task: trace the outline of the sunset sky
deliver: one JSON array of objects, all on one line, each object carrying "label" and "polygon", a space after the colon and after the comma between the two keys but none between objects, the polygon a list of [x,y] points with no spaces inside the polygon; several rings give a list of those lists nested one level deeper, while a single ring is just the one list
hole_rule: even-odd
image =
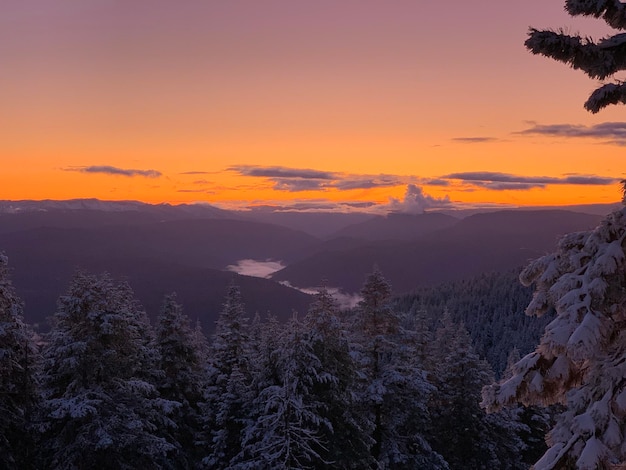
[{"label": "sunset sky", "polygon": [[597,84],[579,71],[527,52],[523,45],[529,27],[560,28],[597,38],[613,32],[599,20],[570,18],[559,0],[502,1],[334,0],[210,0],[177,2],[158,0],[6,0],[0,15],[0,149],[3,166],[0,176],[0,199],[67,199],[72,198],[129,199],[155,203],[205,202],[227,208],[267,205],[336,209],[367,208],[419,209],[442,206],[583,204],[619,201],[618,180],[625,178],[626,114],[624,107],[613,107],[591,116],[582,105]]}]

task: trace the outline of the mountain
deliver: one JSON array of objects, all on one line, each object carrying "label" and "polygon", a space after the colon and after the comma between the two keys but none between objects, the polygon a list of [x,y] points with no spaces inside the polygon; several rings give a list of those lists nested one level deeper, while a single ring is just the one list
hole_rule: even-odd
[{"label": "mountain", "polygon": [[382,240],[348,247],[318,251],[272,275],[272,279],[288,282],[292,285],[300,287],[315,286],[324,278],[328,286],[338,286],[349,292],[358,292],[367,274],[376,263],[392,284],[396,293],[406,292],[418,286],[426,286],[470,277],[485,272],[501,272],[524,265],[529,261],[553,250],[559,237],[570,232],[592,228],[600,222],[601,216],[566,211],[554,210],[550,211],[501,211],[470,216],[447,228],[431,232],[410,241]]},{"label": "mountain", "polygon": [[371,219],[375,217],[371,214],[359,212],[345,213],[323,212],[276,211],[260,208],[244,212],[239,212],[240,215],[248,220],[254,220],[262,222],[274,224],[305,232],[317,237],[326,238],[337,236],[335,233],[349,226]]},{"label": "mountain", "polygon": [[318,243],[318,239],[302,232],[274,225],[241,219],[235,214],[204,206],[154,206],[137,203],[110,203],[82,201],[22,201],[10,204],[0,202],[0,249],[9,257],[15,287],[25,302],[25,314],[29,322],[42,323],[54,312],[56,299],[64,292],[74,271],[78,268],[94,272],[109,271],[115,276],[127,278],[152,316],[157,313],[162,295],[175,290],[190,316],[199,319],[210,328],[220,309],[227,285],[233,277],[239,283],[251,314],[257,311],[264,314],[269,310],[280,317],[290,316],[293,310],[306,311],[310,296],[265,279],[251,278],[224,271],[227,266],[245,258],[260,260],[271,259],[292,261]]},{"label": "mountain", "polygon": [[386,216],[377,216],[359,223],[353,224],[338,231],[333,234],[334,237],[342,237],[361,238],[367,240],[410,240],[415,239],[429,233],[453,226],[460,220],[449,215],[439,213],[409,214],[397,214],[393,213]]}]

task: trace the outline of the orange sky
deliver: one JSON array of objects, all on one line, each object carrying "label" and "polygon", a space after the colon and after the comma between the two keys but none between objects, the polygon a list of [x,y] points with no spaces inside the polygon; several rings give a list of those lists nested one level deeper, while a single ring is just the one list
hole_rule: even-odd
[{"label": "orange sky", "polygon": [[598,21],[572,19],[563,12],[561,2],[530,1],[434,2],[357,0],[302,2],[268,0],[190,1],[181,4],[162,0],[129,2],[108,1],[36,0],[6,4],[0,20],[0,86],[1,199],[58,199],[91,197],[177,203],[200,201],[231,207],[263,204],[367,202],[386,208],[416,194],[430,206],[457,204],[574,204],[618,201],[617,180],[624,178],[625,111],[620,106],[591,116],[581,105],[597,84],[579,72],[527,52],[522,45],[529,27],[562,27],[598,37],[610,31]]}]

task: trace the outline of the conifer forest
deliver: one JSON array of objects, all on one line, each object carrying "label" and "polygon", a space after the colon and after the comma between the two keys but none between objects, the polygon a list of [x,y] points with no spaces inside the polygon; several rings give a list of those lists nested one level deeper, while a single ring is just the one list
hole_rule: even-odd
[{"label": "conifer forest", "polygon": [[208,340],[199,325],[192,325],[174,294],[166,296],[152,324],[127,283],[107,275],[78,272],[58,301],[49,332],[36,335],[23,319],[21,302],[12,286],[7,257],[0,258],[0,366],[2,419],[0,433],[2,469],[166,468],[262,469],[277,468],[483,469],[616,468],[625,459],[626,370],[624,330],[626,209],[609,214],[595,230],[564,236],[556,252],[535,260],[519,276],[532,290],[516,284],[513,274],[488,275],[394,298],[390,283],[376,267],[365,279],[357,307],[342,311],[326,288],[320,287],[306,313],[295,313],[286,324],[271,316],[248,315],[238,285],[229,286],[213,335]]}]

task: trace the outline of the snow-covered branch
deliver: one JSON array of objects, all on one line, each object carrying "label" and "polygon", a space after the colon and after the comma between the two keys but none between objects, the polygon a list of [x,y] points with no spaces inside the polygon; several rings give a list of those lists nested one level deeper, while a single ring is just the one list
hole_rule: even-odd
[{"label": "snow-covered branch", "polygon": [[587,110],[593,113],[596,113],[608,105],[617,104],[626,104],[626,83],[620,83],[610,83],[602,86],[594,91],[584,105]]},{"label": "snow-covered branch", "polygon": [[573,16],[592,16],[596,18],[602,18],[610,26],[616,29],[626,29],[626,4],[617,0],[566,0],[565,4],[565,8],[568,13]]},{"label": "snow-covered branch", "polygon": [[580,36],[570,36],[561,31],[542,31],[531,28],[528,38],[524,45],[534,54],[540,54],[567,64],[575,69],[584,71],[590,77],[602,80],[626,68],[626,35],[622,34],[609,38],[601,40],[597,43],[593,42],[590,38],[584,38]]}]

